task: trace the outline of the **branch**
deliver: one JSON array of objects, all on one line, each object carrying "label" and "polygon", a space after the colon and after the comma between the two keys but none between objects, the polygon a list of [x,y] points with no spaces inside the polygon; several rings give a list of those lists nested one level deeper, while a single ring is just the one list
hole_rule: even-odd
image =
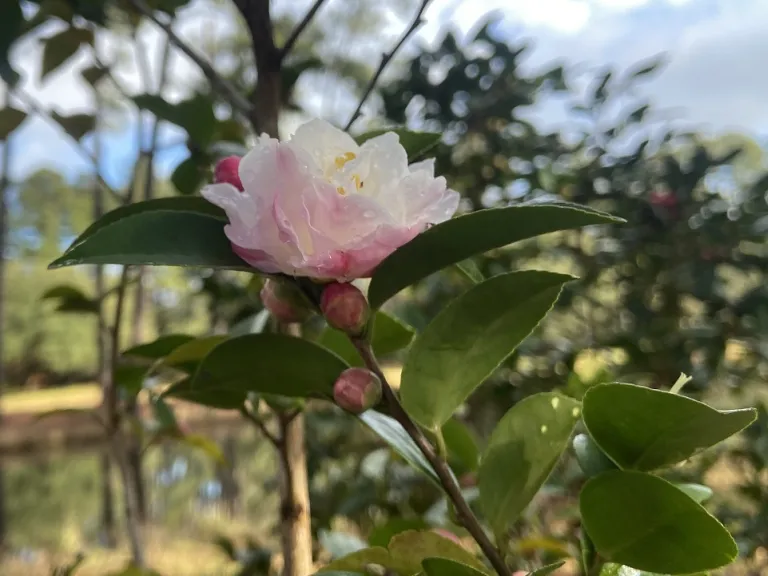
[{"label": "branch", "polygon": [[433,468],[438,477],[443,488],[455,508],[463,526],[468,530],[480,547],[494,568],[500,576],[511,576],[511,572],[498,551],[490,540],[461,493],[461,490],[446,462],[436,454],[432,446],[418,427],[407,414],[389,384],[375,357],[369,342],[364,339],[353,339],[352,342],[362,357],[368,369],[377,375],[382,382],[383,394],[391,414],[403,427]]},{"label": "branch", "polygon": [[349,131],[354,123],[360,115],[363,106],[374,89],[385,68],[395,55],[405,43],[410,36],[414,33],[423,22],[422,16],[430,0],[422,0],[419,8],[409,27],[405,31],[397,43],[391,51],[383,55],[378,68],[366,88],[353,114],[345,127],[345,131]]},{"label": "branch", "polygon": [[[59,130],[63,130],[62,126],[27,93],[21,88],[14,89],[14,95],[31,110]],[[80,142],[64,131],[72,142],[74,147],[85,160],[96,166],[98,165],[98,158],[92,153]],[[111,187],[104,179],[99,170],[96,175],[98,181],[104,189],[112,195],[119,203],[123,203],[125,200],[124,196]]]},{"label": "branch", "polygon": [[265,423],[244,406],[240,410],[241,414],[248,420],[254,424],[257,428],[276,448],[280,447],[282,440],[269,431]]},{"label": "branch", "polygon": [[299,24],[295,27],[290,36],[282,48],[280,55],[281,60],[285,58],[290,52],[301,34],[312,20],[317,12],[322,6],[325,0],[316,0]]},{"label": "branch", "polygon": [[250,117],[252,108],[247,99],[241,94],[224,78],[217,73],[210,64],[202,58],[174,33],[171,26],[163,22],[156,17],[153,11],[144,0],[129,0],[132,5],[159,27],[167,34],[169,40],[197,65],[212,85],[229,104],[241,114]]}]

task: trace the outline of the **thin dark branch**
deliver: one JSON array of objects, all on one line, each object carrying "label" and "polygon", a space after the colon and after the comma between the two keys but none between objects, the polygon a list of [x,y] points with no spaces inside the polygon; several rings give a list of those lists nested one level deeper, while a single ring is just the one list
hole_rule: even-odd
[{"label": "thin dark branch", "polygon": [[304,30],[310,23],[316,14],[326,0],[316,0],[303,18],[294,29],[285,44],[281,49],[280,58],[283,59],[288,55]]},{"label": "thin dark branch", "polygon": [[92,57],[95,64],[97,66],[105,72],[106,76],[110,81],[121,96],[126,99],[130,100],[131,98],[129,91],[115,76],[111,71],[111,66],[107,64],[103,61],[94,53]]},{"label": "thin dark branch", "polygon": [[354,112],[345,127],[345,131],[349,131],[354,123],[360,115],[364,104],[367,100],[373,91],[386,67],[395,55],[405,43],[410,36],[416,31],[423,22],[422,16],[430,0],[422,0],[419,8],[409,27],[404,32],[395,46],[390,52],[383,54],[380,64],[366,88]]},{"label": "thin dark branch", "polygon": [[269,431],[264,422],[260,418],[247,408],[243,406],[240,411],[245,418],[254,424],[257,428],[276,448],[280,447],[282,440]]},{"label": "thin dark branch", "polygon": [[368,369],[375,373],[380,379],[382,383],[384,399],[388,406],[391,414],[403,427],[433,468],[438,477],[443,488],[453,504],[462,523],[478,544],[494,568],[500,576],[511,576],[511,572],[499,552],[488,537],[461,493],[461,490],[446,462],[436,454],[435,449],[406,412],[388,382],[376,359],[369,342],[364,339],[353,339],[353,343],[363,359]]},{"label": "thin dark branch", "polygon": [[132,5],[159,27],[167,34],[169,40],[197,65],[218,93],[239,113],[249,117],[251,113],[251,105],[245,97],[241,94],[224,78],[217,73],[210,64],[201,57],[181,39],[177,36],[170,25],[163,22],[155,16],[154,11],[148,6],[144,0],[129,0]]},{"label": "thin dark branch", "polygon": [[[18,99],[30,110],[45,120],[51,125],[58,129],[63,131],[62,127],[53,117],[48,111],[44,110],[42,106],[20,87],[14,90],[13,95]],[[67,133],[75,148],[83,158],[95,166],[97,163],[97,158],[80,142]],[[124,196],[111,187],[104,179],[100,172],[96,174],[98,181],[104,189],[120,203],[124,202]]]}]

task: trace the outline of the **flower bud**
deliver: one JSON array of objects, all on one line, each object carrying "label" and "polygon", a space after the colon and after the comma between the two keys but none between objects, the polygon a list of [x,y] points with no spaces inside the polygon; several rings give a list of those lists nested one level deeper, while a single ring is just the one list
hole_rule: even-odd
[{"label": "flower bud", "polygon": [[240,157],[236,156],[229,156],[217,162],[214,169],[214,183],[227,183],[242,191],[244,190],[239,174]]},{"label": "flower bud", "polygon": [[339,407],[353,414],[359,414],[375,406],[380,401],[382,394],[382,387],[380,379],[372,372],[363,368],[349,368],[343,372],[335,382],[333,392],[334,400]]},{"label": "flower bud", "polygon": [[285,324],[301,322],[308,318],[312,312],[308,304],[296,287],[281,281],[271,279],[267,279],[260,293],[262,302],[266,309],[280,322]]},{"label": "flower bud", "polygon": [[325,287],[321,297],[320,308],[326,320],[330,326],[342,331],[351,336],[359,336],[364,332],[370,316],[370,309],[364,294],[354,285],[347,283],[331,283]]}]

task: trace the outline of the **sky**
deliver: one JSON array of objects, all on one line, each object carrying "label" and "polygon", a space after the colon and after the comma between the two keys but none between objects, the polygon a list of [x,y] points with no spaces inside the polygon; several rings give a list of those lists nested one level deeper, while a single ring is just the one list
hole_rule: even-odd
[{"label": "sky", "polygon": [[[768,0],[433,0],[425,15],[426,23],[409,42],[409,51],[419,44],[432,42],[448,26],[463,37],[493,11],[503,18],[495,33],[514,42],[524,39],[533,45],[524,66],[533,71],[560,60],[589,76],[608,64],[625,68],[640,60],[665,52],[670,62],[664,71],[642,88],[654,103],[698,129],[710,132],[740,131],[762,140],[768,136],[768,79],[764,65],[768,50]],[[41,118],[29,118],[12,138],[12,179],[18,181],[34,170],[47,167],[64,172],[71,180],[93,171],[93,165],[62,132]],[[39,81],[40,39],[32,38],[16,48],[12,59],[24,72],[23,91],[48,110],[70,113],[92,110],[93,102],[77,71],[90,63],[84,50],[69,64],[50,76],[42,86]],[[125,181],[137,150],[135,116],[124,117],[104,131],[102,138],[105,155],[101,169],[106,179],[117,187]],[[177,29],[182,37],[195,41],[202,33],[214,36],[232,26],[203,0],[196,0],[181,13]],[[305,95],[309,109],[316,114],[347,117],[355,103],[343,94],[339,97],[327,92]],[[181,135],[169,126],[162,131],[161,141],[169,144],[158,157],[158,171],[165,176],[185,157],[183,146],[171,146]],[[389,47],[404,23],[393,20],[380,35],[366,40],[362,53],[375,57]],[[182,54],[174,53],[171,68],[175,77],[188,86],[199,72]],[[145,42],[151,62],[158,62],[162,36],[151,23],[144,24],[139,37]],[[121,67],[120,79],[132,91],[141,91],[140,77],[130,62]],[[275,0],[272,5],[301,15],[310,0]],[[334,11],[355,0],[329,0],[318,16],[331,18]],[[120,46],[103,37],[98,44],[108,59],[119,52]],[[545,108],[531,112],[543,123],[554,120],[554,112]],[[56,24],[44,27],[39,35],[46,36],[59,30]],[[337,40],[340,47],[345,45],[343,34]],[[180,97],[179,92],[167,94],[170,99]]]}]

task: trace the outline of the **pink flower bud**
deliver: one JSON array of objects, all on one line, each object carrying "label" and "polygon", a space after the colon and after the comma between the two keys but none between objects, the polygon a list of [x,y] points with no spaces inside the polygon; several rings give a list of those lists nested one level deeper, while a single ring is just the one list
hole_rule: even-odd
[{"label": "pink flower bud", "polygon": [[320,308],[329,325],[350,335],[357,336],[364,332],[370,316],[370,309],[366,299],[362,292],[352,284],[346,283],[331,283],[325,287],[321,297]]},{"label": "pink flower bud", "polygon": [[227,183],[242,191],[244,190],[239,174],[240,157],[236,156],[229,156],[217,162],[214,171],[214,179],[215,183]]},{"label": "pink flower bud", "polygon": [[375,406],[380,401],[382,393],[381,380],[372,372],[363,368],[349,368],[343,372],[335,382],[333,391],[334,401],[343,409],[354,414],[359,414]]},{"label": "pink flower bud", "polygon": [[280,322],[286,324],[300,322],[308,318],[311,314],[311,309],[296,287],[276,280],[267,279],[260,293],[261,300],[266,309]]}]

